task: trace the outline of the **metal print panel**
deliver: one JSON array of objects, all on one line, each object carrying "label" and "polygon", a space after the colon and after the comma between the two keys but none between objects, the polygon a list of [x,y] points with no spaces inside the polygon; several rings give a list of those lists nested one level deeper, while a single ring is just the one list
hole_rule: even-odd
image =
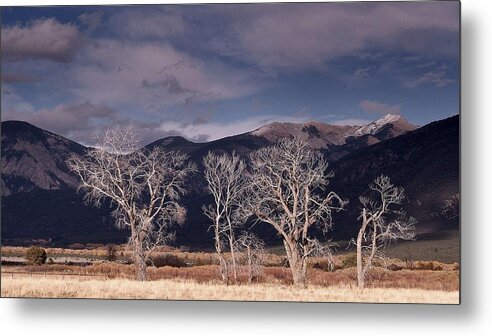
[{"label": "metal print panel", "polygon": [[121,6],[2,7],[1,46],[1,194],[1,297],[191,300],[286,301],[459,304],[460,281],[460,157],[459,153],[460,69],[460,4],[454,1],[420,2],[283,3]]}]

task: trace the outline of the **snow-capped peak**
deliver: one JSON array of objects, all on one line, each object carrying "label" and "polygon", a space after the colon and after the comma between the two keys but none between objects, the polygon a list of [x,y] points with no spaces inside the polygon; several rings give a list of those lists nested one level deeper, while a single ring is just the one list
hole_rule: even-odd
[{"label": "snow-capped peak", "polygon": [[379,119],[375,121],[372,122],[375,123],[382,125],[395,122],[404,118],[400,115],[392,114],[386,114],[386,115]]},{"label": "snow-capped peak", "polygon": [[378,132],[383,126],[387,124],[391,124],[403,119],[403,117],[399,115],[391,114],[386,114],[385,116],[366,125],[364,125],[358,128],[354,133],[355,136],[361,136],[367,134],[374,134]]}]

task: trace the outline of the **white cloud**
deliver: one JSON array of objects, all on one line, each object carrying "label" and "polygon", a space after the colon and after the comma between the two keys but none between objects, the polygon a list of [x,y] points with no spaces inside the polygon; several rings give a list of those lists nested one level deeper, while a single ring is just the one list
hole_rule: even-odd
[{"label": "white cloud", "polygon": [[6,59],[16,61],[32,58],[35,59],[47,59],[52,61],[65,63],[71,61],[75,52],[79,45],[81,36],[77,27],[72,24],[62,24],[52,18],[47,19],[40,19],[32,22],[26,26],[19,25],[1,28],[1,44],[2,54]]},{"label": "white cloud", "polygon": [[304,122],[308,120],[308,118],[280,116],[276,115],[269,115],[253,118],[249,118],[232,122],[220,123],[222,122],[211,122],[202,124],[182,123],[174,121],[167,121],[162,123],[158,129],[169,134],[181,135],[191,140],[195,140],[199,139],[203,141],[211,141],[229,136],[240,134],[252,131],[271,122]]}]

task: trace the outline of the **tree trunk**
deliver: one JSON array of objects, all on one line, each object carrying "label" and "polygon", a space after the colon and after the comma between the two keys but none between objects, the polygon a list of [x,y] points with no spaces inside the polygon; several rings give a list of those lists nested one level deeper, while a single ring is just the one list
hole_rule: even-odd
[{"label": "tree trunk", "polygon": [[357,239],[357,277],[358,287],[360,288],[364,288],[364,277],[363,273],[362,256],[362,231],[359,231],[359,233]]},{"label": "tree trunk", "polygon": [[237,282],[237,273],[236,258],[234,248],[234,238],[233,234],[232,229],[231,229],[229,237],[229,242],[231,254],[232,264],[233,272],[234,282]]},{"label": "tree trunk", "polygon": [[248,283],[251,284],[252,282],[253,276],[252,263],[252,259],[251,250],[250,246],[247,246],[247,253],[248,271]]},{"label": "tree trunk", "polygon": [[145,257],[141,244],[139,240],[134,241],[134,249],[133,254],[135,269],[135,275],[137,280],[142,281],[146,281],[147,279],[147,269]]},{"label": "tree trunk", "polygon": [[290,243],[284,240],[284,244],[289,262],[289,265],[292,273],[294,286],[299,287],[307,287],[306,277],[307,265],[307,259],[300,257],[299,253],[295,247],[295,243]]},{"label": "tree trunk", "polygon": [[130,228],[131,226],[132,248],[132,256],[134,264],[135,270],[135,276],[136,280],[141,281],[147,281],[147,271],[145,253],[143,248],[142,239],[136,227],[137,227],[135,222],[132,222]]},{"label": "tree trunk", "polygon": [[362,249],[362,242],[363,236],[367,226],[366,213],[364,208],[363,213],[363,222],[358,234],[356,243],[357,251],[357,279],[358,287],[362,289],[365,285],[365,275],[363,271]]},{"label": "tree trunk", "polygon": [[291,269],[293,277],[294,286],[299,287],[305,288],[307,287],[306,276],[306,261],[299,258],[295,260],[292,260],[292,264]]},{"label": "tree trunk", "polygon": [[222,254],[222,250],[220,238],[219,227],[219,219],[216,219],[215,228],[214,226],[215,234],[215,248],[218,255],[220,266],[220,272],[223,283],[227,283],[228,281],[227,268],[227,264],[224,259]]}]

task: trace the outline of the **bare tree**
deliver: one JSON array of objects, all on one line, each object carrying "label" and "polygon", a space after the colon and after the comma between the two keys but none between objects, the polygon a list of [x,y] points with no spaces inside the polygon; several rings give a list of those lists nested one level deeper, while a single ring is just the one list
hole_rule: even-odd
[{"label": "bare tree", "polygon": [[253,234],[248,232],[243,232],[240,237],[236,240],[237,248],[236,250],[243,253],[245,257],[245,261],[248,277],[248,283],[252,284],[252,280],[260,275],[261,271],[261,267],[262,259],[264,255],[264,249],[265,245],[263,241]]},{"label": "bare tree", "polygon": [[257,150],[251,154],[252,174],[248,202],[248,206],[259,222],[267,223],[274,227],[282,238],[295,285],[300,286],[306,286],[306,277],[308,258],[318,250],[319,242],[315,237],[315,228],[325,234],[332,228],[332,212],[341,210],[345,203],[335,192],[326,190],[333,173],[327,171],[329,165],[320,152],[313,151],[299,138],[288,139],[284,138],[274,145]]},{"label": "bare tree", "polygon": [[209,152],[205,157],[203,161],[205,169],[205,178],[207,182],[207,190],[213,196],[214,200],[213,204],[203,208],[204,212],[213,222],[215,248],[220,260],[221,268],[221,273],[223,281],[228,281],[229,273],[229,269],[228,264],[223,255],[224,250],[228,245],[231,257],[230,259],[234,281],[237,281],[237,275],[235,233],[236,228],[242,224],[243,220],[241,204],[246,187],[245,164],[234,151],[232,155]]},{"label": "bare tree", "polygon": [[326,270],[331,272],[334,271],[335,267],[333,255],[332,250],[333,247],[337,247],[338,245],[330,240],[323,244],[318,241],[313,247],[313,251],[311,255],[314,257],[317,257],[325,259],[327,264]]},{"label": "bare tree", "polygon": [[81,181],[80,188],[85,191],[85,200],[98,206],[107,198],[115,207],[113,214],[117,227],[130,229],[129,244],[132,248],[136,278],[143,281],[147,279],[146,262],[155,247],[173,239],[173,234],[169,230],[172,225],[183,223],[186,217],[186,210],[178,203],[181,197],[185,192],[185,182],[188,176],[196,170],[195,166],[189,162],[186,155],[175,152],[167,152],[158,147],[151,150],[139,149],[139,143],[134,128],[130,125],[125,127],[117,127],[109,129],[96,139],[96,147],[89,150],[83,157],[73,156],[68,160],[69,167],[77,174]]},{"label": "bare tree", "polygon": [[375,259],[380,259],[384,260],[384,255],[382,251],[389,243],[398,239],[411,240],[415,238],[415,226],[416,221],[413,217],[405,218],[405,213],[402,209],[401,205],[404,198],[404,189],[391,184],[389,177],[382,175],[374,180],[369,186],[371,193],[367,196],[361,196],[360,201],[362,205],[361,213],[359,218],[362,222],[356,241],[357,255],[357,273],[358,287],[362,289],[365,285],[365,280],[368,272],[371,268]]}]

